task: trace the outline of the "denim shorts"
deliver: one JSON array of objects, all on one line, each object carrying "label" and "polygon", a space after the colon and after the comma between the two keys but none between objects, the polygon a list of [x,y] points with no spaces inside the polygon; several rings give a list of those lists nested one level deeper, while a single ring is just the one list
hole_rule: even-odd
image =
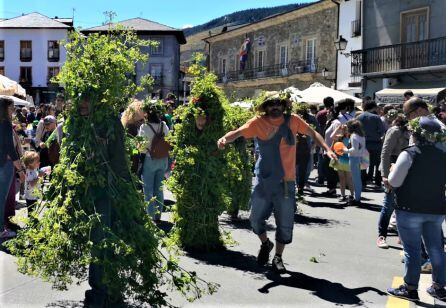
[{"label": "denim shorts", "polygon": [[281,188],[278,193],[270,196],[264,193],[263,190],[262,185],[256,184],[251,196],[251,210],[250,219],[251,225],[255,234],[260,235],[266,233],[266,221],[274,211],[274,213],[276,224],[276,241],[283,244],[288,244],[292,242],[293,229],[294,225],[295,201],[295,181],[281,182]]}]

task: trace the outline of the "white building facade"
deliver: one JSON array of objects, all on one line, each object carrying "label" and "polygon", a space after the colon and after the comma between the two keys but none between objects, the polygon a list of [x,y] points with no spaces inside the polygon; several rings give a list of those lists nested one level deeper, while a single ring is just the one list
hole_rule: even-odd
[{"label": "white building facade", "polygon": [[66,51],[61,45],[61,41],[66,40],[72,27],[72,20],[63,19],[67,23],[63,23],[55,19],[36,13],[33,13],[0,21],[0,74],[20,83],[26,90],[28,95],[32,95],[36,103],[49,103],[58,92],[62,90],[57,84],[53,84],[49,79],[58,74],[66,59]]},{"label": "white building facade", "polygon": [[336,88],[339,90],[355,96],[361,94],[361,78],[352,76],[351,57],[351,50],[358,50],[362,49],[363,43],[363,36],[362,32],[363,26],[362,9],[363,0],[341,0],[339,3],[339,29],[339,37],[344,39],[348,42],[345,51],[338,51]]}]

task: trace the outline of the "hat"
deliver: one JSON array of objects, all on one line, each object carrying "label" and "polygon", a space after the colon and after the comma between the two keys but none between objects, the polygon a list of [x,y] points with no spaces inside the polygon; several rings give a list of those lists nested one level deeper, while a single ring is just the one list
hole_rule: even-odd
[{"label": "hat", "polygon": [[44,120],[44,124],[56,123],[57,122],[55,117],[50,115],[49,115],[45,117]]},{"label": "hat", "polygon": [[442,129],[440,125],[437,121],[438,120],[427,117],[421,117],[419,122],[420,126],[423,130],[425,130],[430,133],[441,133],[442,131]]},{"label": "hat", "polygon": [[262,96],[262,100],[260,104],[258,105],[257,110],[261,112],[266,112],[265,108],[268,103],[274,101],[278,100],[282,102],[283,102],[284,106],[287,107],[289,99],[289,93],[284,92],[272,91],[267,91],[269,92],[264,92]]}]

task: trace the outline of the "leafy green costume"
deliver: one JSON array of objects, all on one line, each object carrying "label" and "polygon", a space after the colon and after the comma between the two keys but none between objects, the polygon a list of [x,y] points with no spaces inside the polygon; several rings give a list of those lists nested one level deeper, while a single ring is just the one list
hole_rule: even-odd
[{"label": "leafy green costume", "polygon": [[[62,142],[60,162],[54,169],[50,186],[44,197],[45,202],[26,221],[26,226],[8,246],[12,253],[18,257],[18,268],[20,272],[43,277],[59,289],[66,289],[75,277],[80,281],[86,280],[90,267],[90,285],[113,302],[123,297],[147,303],[154,307],[169,305],[166,293],[170,286],[193,299],[201,296],[202,292],[198,285],[200,281],[195,275],[180,268],[172,256],[166,257],[159,249],[161,242],[158,230],[147,215],[142,195],[135,187],[135,180],[130,176],[128,159],[124,150],[124,131],[117,118],[119,110],[125,106],[133,95],[142,90],[130,78],[135,72],[135,63],[147,61],[147,57],[139,49],[148,43],[137,39],[134,33],[120,29],[104,35],[95,34],[85,37],[75,32],[66,45],[67,60],[58,77],[72,103],[64,128],[64,138]],[[79,116],[79,107],[85,93],[90,103],[89,116]],[[208,284],[211,293],[214,287]]]}]

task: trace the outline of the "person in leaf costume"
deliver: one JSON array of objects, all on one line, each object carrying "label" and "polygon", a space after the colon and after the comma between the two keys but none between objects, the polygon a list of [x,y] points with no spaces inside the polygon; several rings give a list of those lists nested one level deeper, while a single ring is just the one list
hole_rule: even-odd
[{"label": "person in leaf costume", "polygon": [[286,93],[273,92],[266,94],[262,102],[258,108],[262,115],[256,116],[239,128],[226,134],[217,141],[218,147],[223,150],[226,145],[233,142],[240,137],[248,138],[257,138],[260,156],[256,164],[256,182],[251,197],[252,208],[250,216],[251,226],[261,241],[261,247],[257,259],[259,265],[265,265],[268,261],[270,252],[275,245],[267,238],[266,227],[266,221],[274,210],[276,221],[276,253],[272,262],[273,269],[279,273],[286,272],[282,259],[282,254],[286,244],[291,243],[294,223],[295,201],[295,173],[296,151],[296,134],[299,133],[311,136],[317,143],[327,151],[330,157],[336,158],[336,156],[325,143],[322,137],[297,115],[286,112],[290,105],[289,98]]},{"label": "person in leaf costume", "polygon": [[194,81],[192,89],[192,99],[188,105],[179,107],[177,114],[179,118],[179,123],[175,125],[175,132],[170,139],[173,145],[173,155],[176,160],[172,175],[168,180],[169,189],[175,194],[176,202],[173,217],[175,224],[173,231],[173,239],[187,250],[211,251],[223,248],[223,241],[219,230],[218,217],[227,207],[229,201],[226,190],[226,185],[222,171],[225,167],[225,159],[223,154],[218,150],[214,140],[224,132],[224,124],[223,120],[225,111],[223,104],[225,98],[223,92],[216,85],[216,77],[212,74],[203,74]]},{"label": "person in leaf costume", "polygon": [[[140,48],[149,44],[136,38],[135,32],[118,29],[104,35],[94,34],[86,37],[75,31],[66,46],[68,57],[57,80],[64,84],[66,96],[73,101],[63,128],[64,136],[61,147],[60,163],[55,166],[50,185],[41,203],[30,217],[24,221],[26,225],[8,245],[10,252],[18,257],[18,271],[40,277],[51,282],[56,289],[66,289],[73,279],[82,282],[88,279],[91,289],[86,292],[86,305],[92,307],[110,307],[121,304],[124,299],[147,303],[153,307],[169,306],[167,290],[177,290],[192,300],[202,295],[201,281],[194,273],[183,270],[172,255],[167,256],[160,249],[161,243],[169,249],[169,243],[161,241],[161,232],[146,213],[146,205],[142,195],[136,188],[136,178],[131,176],[129,169],[129,160],[126,153],[124,129],[118,119],[119,111],[127,105],[135,94],[142,90],[128,76],[135,74],[135,62],[146,62],[147,56],[141,53]],[[207,292],[213,293],[215,285],[207,284]]]}]

